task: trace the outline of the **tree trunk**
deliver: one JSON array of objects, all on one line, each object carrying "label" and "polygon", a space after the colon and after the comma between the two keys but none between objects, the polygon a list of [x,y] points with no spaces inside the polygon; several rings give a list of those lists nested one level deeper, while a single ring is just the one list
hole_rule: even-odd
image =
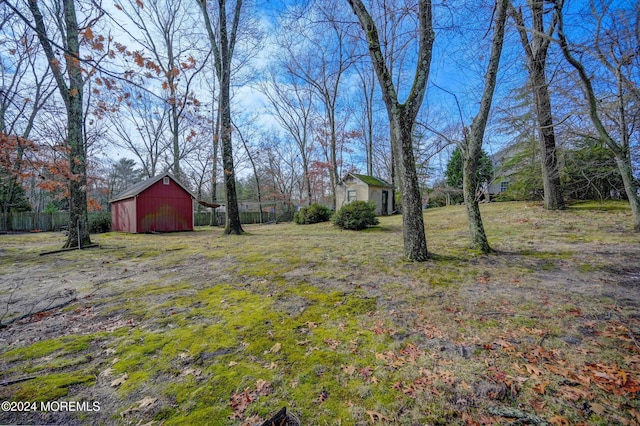
[{"label": "tree trunk", "polygon": [[405,258],[411,261],[424,261],[428,260],[428,254],[423,215],[421,194],[419,188],[412,143],[413,122],[405,115],[400,113],[389,117],[391,123],[392,143],[398,152],[396,166],[402,197],[401,203],[402,207],[404,251]]},{"label": "tree trunk", "polygon": [[312,202],[312,196],[311,183],[309,169],[309,165],[307,155],[301,150],[302,161],[303,171],[305,183],[307,190],[307,205],[310,205]]},{"label": "tree trunk", "polygon": [[[565,205],[561,186],[551,102],[546,75],[546,62],[550,43],[557,24],[555,16],[545,31],[544,24],[544,17],[545,13],[543,0],[529,0],[528,4],[532,14],[532,28],[526,29],[521,9],[516,10],[510,2],[508,6],[510,13],[516,24],[527,61],[535,103],[536,113],[539,130],[539,138],[541,150],[541,162],[544,191],[544,208],[551,210],[564,209]],[[530,40],[528,35],[529,31],[532,35]]]},{"label": "tree trunk", "polygon": [[[218,112],[213,121],[215,126],[212,141],[213,147],[213,151],[211,187],[212,194],[211,199],[213,204],[217,204],[217,187],[218,165],[218,159],[220,135],[220,109],[218,106]],[[214,208],[213,209],[210,222],[210,226],[218,226],[217,214]]]},{"label": "tree trunk", "polygon": [[243,234],[240,218],[236,189],[235,170],[233,158],[232,133],[233,126],[231,118],[230,103],[231,64],[235,44],[242,5],[242,0],[236,0],[231,28],[227,27],[227,19],[226,0],[218,0],[218,20],[216,28],[220,43],[216,40],[216,35],[210,19],[205,0],[197,0],[203,16],[210,43],[214,54],[216,73],[220,82],[220,136],[222,144],[222,153],[226,199],[226,217],[225,234]]},{"label": "tree trunk", "polygon": [[638,191],[638,186],[632,172],[631,163],[630,159],[627,157],[621,157],[616,153],[615,158],[624,186],[630,205],[632,212],[633,228],[635,232],[640,232],[640,199],[637,195]]},{"label": "tree trunk", "polygon": [[622,178],[626,194],[629,201],[632,212],[633,228],[635,232],[640,232],[640,198],[638,195],[638,185],[633,175],[633,169],[628,146],[623,143],[617,143],[608,131],[601,120],[598,110],[598,103],[591,80],[582,62],[575,58],[572,54],[567,40],[563,30],[563,2],[559,1],[556,5],[556,10],[558,22],[558,34],[560,41],[560,45],[563,55],[567,60],[577,71],[584,88],[585,97],[588,104],[590,117],[600,137],[614,154],[615,159]]},{"label": "tree trunk", "polygon": [[538,61],[532,61],[531,80],[533,87],[534,96],[539,129],[539,136],[541,155],[542,159],[541,163],[544,194],[544,208],[550,210],[557,210],[565,208],[564,197],[563,197],[559,166],[556,146],[554,124],[553,122],[551,101],[545,74],[545,64]]},{"label": "tree trunk", "polygon": [[[69,78],[69,89],[68,126],[67,141],[70,151],[70,168],[71,174],[69,182],[69,232],[68,239],[64,247],[81,247],[91,244],[89,233],[87,203],[86,151],[83,132],[83,89],[84,83],[78,59],[67,61],[67,71]],[[73,0],[64,0],[65,18],[67,25],[67,38],[68,48],[77,58],[79,54],[79,47],[76,17]]]},{"label": "tree trunk", "polygon": [[[233,157],[232,134],[232,125],[230,111],[229,76],[223,79],[221,91],[221,104],[222,108],[221,115],[221,135],[224,178],[226,198],[226,218],[227,216],[224,234],[230,234],[241,235],[243,232],[240,219],[236,188],[235,171]],[[225,80],[227,83],[226,88],[225,86]]]},{"label": "tree trunk", "polygon": [[485,254],[490,253],[492,250],[488,242],[484,228],[479,205],[479,196],[478,198],[479,185],[477,171],[479,160],[481,156],[482,135],[477,136],[469,136],[463,160],[463,193],[466,209],[471,242],[471,247],[480,251]]},{"label": "tree trunk", "polygon": [[66,37],[65,42],[68,52],[65,56],[68,84],[65,80],[57,59],[53,50],[37,0],[29,0],[29,8],[34,18],[37,35],[49,62],[59,91],[65,104],[67,115],[67,143],[70,166],[68,179],[69,199],[69,232],[64,248],[72,248],[91,244],[88,223],[87,203],[86,150],[83,132],[83,96],[84,84],[79,56],[80,49],[77,18],[73,0],[63,0],[63,22],[64,28],[60,28],[60,32]]},{"label": "tree trunk", "polygon": [[486,254],[492,251],[487,239],[483,224],[479,207],[479,194],[480,188],[477,171],[482,152],[482,144],[495,89],[500,58],[504,41],[504,34],[507,5],[507,0],[498,0],[490,58],[484,80],[484,89],[478,113],[472,123],[469,136],[465,136],[465,142],[463,161],[463,193],[467,214],[472,247]]},{"label": "tree trunk", "polygon": [[[337,210],[336,188],[340,180],[338,165],[337,152],[337,141],[335,117],[335,104],[332,104],[331,109],[329,113],[330,121],[331,156],[331,162],[330,179],[332,194],[332,203],[334,210]],[[335,103],[335,97],[334,100]]]},{"label": "tree trunk", "polygon": [[414,123],[423,101],[429,74],[434,36],[432,20],[432,6],[430,1],[422,0],[418,1],[419,43],[416,72],[411,90],[404,104],[399,102],[391,71],[387,66],[381,47],[377,28],[375,22],[361,0],[348,0],[365,33],[372,62],[380,85],[390,122],[392,151],[395,159],[396,174],[398,178],[402,196],[404,253],[408,261],[427,261],[428,255],[422,208],[422,201],[419,188],[412,140]]}]

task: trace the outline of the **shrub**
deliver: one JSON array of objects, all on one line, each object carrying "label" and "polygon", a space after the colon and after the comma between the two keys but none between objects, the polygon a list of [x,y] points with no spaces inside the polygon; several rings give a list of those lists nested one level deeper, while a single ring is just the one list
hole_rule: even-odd
[{"label": "shrub", "polygon": [[98,212],[89,214],[89,233],[100,233],[109,232],[111,229],[111,212]]},{"label": "shrub", "polygon": [[326,206],[315,203],[307,207],[304,207],[295,213],[293,219],[295,223],[300,224],[311,224],[329,221],[332,215],[332,211]]},{"label": "shrub", "polygon": [[375,213],[375,204],[363,201],[354,201],[342,207],[335,215],[333,219],[333,223],[340,228],[348,230],[360,230],[368,227],[377,225],[379,221]]}]

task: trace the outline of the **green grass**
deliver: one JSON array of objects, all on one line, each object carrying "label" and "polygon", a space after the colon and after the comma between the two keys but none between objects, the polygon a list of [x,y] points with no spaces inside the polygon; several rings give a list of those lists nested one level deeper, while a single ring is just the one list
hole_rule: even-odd
[{"label": "green grass", "polygon": [[[637,235],[632,233],[628,207],[613,203],[580,203],[560,212],[549,212],[532,203],[494,203],[481,206],[489,240],[497,253],[485,257],[469,249],[464,206],[426,210],[425,223],[431,259],[421,264],[403,260],[401,216],[381,217],[379,226],[363,232],[341,231],[329,224],[247,226],[244,236],[223,236],[219,229],[200,228],[192,233],[157,235],[104,234],[93,237],[102,249],[58,254],[49,261],[50,272],[84,270],[87,289],[97,274],[101,284],[91,297],[63,310],[67,316],[88,305],[93,313],[71,330],[33,342],[16,339],[0,355],[4,378],[37,373],[38,379],[12,385],[0,395],[10,399],[82,398],[108,394],[99,417],[84,415],[82,422],[123,423],[157,421],[166,424],[226,424],[259,423],[284,405],[306,424],[457,424],[483,419],[500,423],[511,421],[489,413],[489,407],[516,407],[544,418],[588,423],[629,421],[640,406],[634,393],[620,394],[599,386],[579,384],[578,377],[588,377],[591,363],[619,367],[628,377],[640,379],[636,353],[628,331],[638,329],[637,305],[624,305],[612,287],[604,294],[601,282],[615,282],[612,270],[630,267],[629,259],[640,259]],[[17,265],[43,265],[36,253],[53,242],[51,235],[28,236],[20,243],[20,236],[12,236],[5,250]],[[159,399],[152,407],[123,418],[119,414],[149,395]],[[480,392],[486,384],[507,383],[509,396],[494,398]],[[590,398],[566,399],[570,387],[589,393]],[[240,409],[231,400],[245,391],[251,401]],[[127,373],[127,381],[111,388],[110,381]],[[12,326],[12,333],[27,333],[29,324]],[[113,330],[103,331],[116,318],[122,322]],[[585,404],[598,404],[598,412],[585,410]],[[18,273],[3,265],[0,272]],[[548,390],[540,394],[541,382]],[[552,372],[567,371],[567,377]]]}]

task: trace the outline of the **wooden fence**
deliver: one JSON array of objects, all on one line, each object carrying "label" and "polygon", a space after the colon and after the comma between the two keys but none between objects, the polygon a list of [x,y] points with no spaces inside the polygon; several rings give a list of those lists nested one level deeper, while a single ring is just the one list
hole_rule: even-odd
[{"label": "wooden fence", "polygon": [[[261,223],[260,218],[260,212],[240,212],[240,220],[242,224],[254,224]],[[211,212],[196,212],[194,215],[194,226],[207,226],[211,225]],[[262,223],[275,222],[276,218],[274,212],[263,212],[262,217]],[[226,220],[225,212],[216,212],[217,225],[224,225]]]},{"label": "wooden fence", "polygon": [[[18,213],[4,214],[0,214],[0,232],[19,232],[42,231],[59,231],[68,228],[68,212],[62,212],[48,213],[20,212]],[[211,224],[211,212],[196,212],[194,215],[194,226],[207,226]],[[249,224],[260,223],[260,216],[259,212],[240,212],[241,224]],[[276,218],[274,212],[263,212],[263,223],[275,222]],[[225,225],[225,213],[217,212],[217,225]],[[89,222],[95,216],[105,215],[105,212],[89,212]]]},{"label": "wooden fence", "polygon": [[0,231],[6,232],[14,231],[18,232],[33,231],[59,231],[68,227],[69,216],[67,212],[44,213],[44,212],[37,213],[31,212],[21,212],[17,213],[6,213],[0,214]]}]

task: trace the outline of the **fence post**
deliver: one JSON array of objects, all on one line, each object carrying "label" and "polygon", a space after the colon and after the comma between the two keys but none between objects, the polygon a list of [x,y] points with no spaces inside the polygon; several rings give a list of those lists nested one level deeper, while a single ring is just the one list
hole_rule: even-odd
[{"label": "fence post", "polygon": [[81,219],[78,219],[77,222],[78,243],[78,248],[81,249],[82,249],[82,224]]}]

